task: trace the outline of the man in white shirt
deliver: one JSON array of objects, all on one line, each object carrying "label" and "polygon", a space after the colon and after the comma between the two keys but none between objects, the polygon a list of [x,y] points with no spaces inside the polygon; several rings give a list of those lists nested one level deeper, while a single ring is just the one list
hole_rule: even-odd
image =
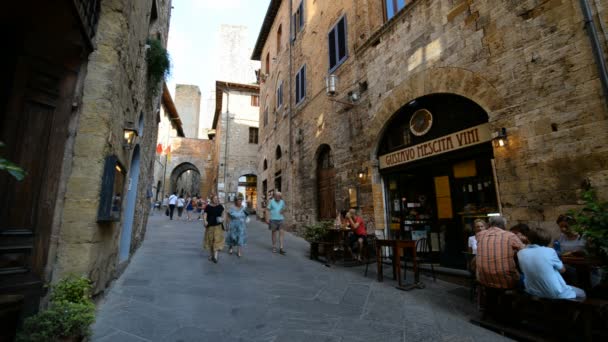
[{"label": "man in white shirt", "polygon": [[171,221],[173,218],[174,210],[177,203],[178,198],[176,192],[174,192],[169,198],[170,219]]}]

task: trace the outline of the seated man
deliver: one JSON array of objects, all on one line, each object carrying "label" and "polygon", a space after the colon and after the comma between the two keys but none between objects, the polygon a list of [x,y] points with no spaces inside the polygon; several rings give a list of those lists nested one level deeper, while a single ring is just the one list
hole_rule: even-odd
[{"label": "seated man", "polygon": [[354,230],[353,234],[351,236],[350,243],[351,249],[356,246],[357,253],[353,253],[354,257],[359,261],[362,261],[361,257],[361,253],[363,249],[363,244],[367,237],[367,230],[363,218],[356,214],[356,209],[350,209],[347,215],[347,221],[350,228]]},{"label": "seated man", "polygon": [[553,248],[546,247],[552,242],[550,236],[544,231],[531,231],[527,234],[531,244],[517,253],[519,264],[524,276],[525,291],[529,294],[543,298],[558,299],[568,299],[582,301],[586,298],[584,290],[571,286],[567,285],[560,273],[564,273],[566,270],[562,262]]},{"label": "seated man", "polygon": [[489,223],[489,228],[476,234],[477,244],[477,252],[476,261],[477,277],[481,285],[491,288],[498,289],[512,289],[516,287],[520,277],[516,267],[515,259],[514,259],[516,252],[525,247],[519,238],[514,234],[505,230],[506,226],[506,220],[500,216],[495,216],[490,218]]},{"label": "seated man", "polygon": [[530,243],[528,237],[529,232],[530,234],[530,229],[528,225],[521,223],[518,224],[514,226],[509,230],[516,235],[524,244],[524,245],[528,245]]}]

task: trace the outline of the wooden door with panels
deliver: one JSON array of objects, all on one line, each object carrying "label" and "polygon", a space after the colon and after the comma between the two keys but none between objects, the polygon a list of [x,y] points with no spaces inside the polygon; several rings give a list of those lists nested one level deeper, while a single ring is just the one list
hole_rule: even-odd
[{"label": "wooden door with panels", "polygon": [[323,146],[318,158],[317,169],[317,182],[318,220],[333,220],[336,216],[335,191],[335,178],[336,174],[331,153],[331,149],[327,146]]},{"label": "wooden door with panels", "polygon": [[77,78],[77,73],[38,58],[20,56],[15,59],[14,72],[10,86],[10,92],[4,107],[0,107],[0,139],[5,145],[2,151],[2,156],[23,168],[28,174],[19,182],[6,172],[0,173],[0,256],[0,294],[20,294],[25,296],[25,312],[36,310],[38,299],[41,293],[51,236],[51,231],[64,156],[65,145],[67,140],[72,98]]}]

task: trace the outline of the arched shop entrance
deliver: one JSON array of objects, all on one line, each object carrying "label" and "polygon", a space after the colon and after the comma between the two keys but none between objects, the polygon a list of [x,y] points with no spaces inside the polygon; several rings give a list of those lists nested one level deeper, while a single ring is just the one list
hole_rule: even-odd
[{"label": "arched shop entrance", "polygon": [[380,170],[384,183],[389,237],[410,239],[429,238],[436,262],[447,267],[466,268],[465,257],[462,252],[467,250],[467,239],[472,234],[473,220],[480,218],[487,220],[488,216],[499,212],[493,160],[493,150],[487,112],[476,103],[462,96],[451,94],[433,94],[418,98],[399,109],[391,118],[381,139],[378,152]]},{"label": "arched shop entrance", "polygon": [[196,166],[190,163],[182,163],[173,169],[170,180],[171,188],[171,193],[176,192],[180,195],[185,196],[189,194],[193,196],[200,193],[201,176],[200,172]]},{"label": "arched shop entrance", "polygon": [[257,208],[257,176],[253,174],[247,174],[239,177],[238,183],[237,196],[241,196],[244,198],[247,210],[251,213],[255,213]]}]

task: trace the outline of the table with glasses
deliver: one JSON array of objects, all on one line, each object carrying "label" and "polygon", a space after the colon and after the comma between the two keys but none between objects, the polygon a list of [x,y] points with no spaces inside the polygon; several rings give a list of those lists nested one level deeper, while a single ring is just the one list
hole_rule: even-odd
[{"label": "table with glasses", "polygon": [[[419,272],[416,253],[416,240],[405,240],[383,239],[378,239],[376,242],[376,253],[378,277],[379,282],[383,282],[383,271],[382,248],[387,247],[392,248],[393,252],[392,264],[393,266],[393,277],[398,280],[398,284],[397,288],[403,290],[410,290],[416,288],[424,288],[424,284],[419,280]],[[401,253],[405,250],[411,250],[414,275],[414,283],[410,284],[404,284],[403,282],[407,269],[404,269],[404,278],[401,277],[401,257],[405,255],[405,253]]]}]

